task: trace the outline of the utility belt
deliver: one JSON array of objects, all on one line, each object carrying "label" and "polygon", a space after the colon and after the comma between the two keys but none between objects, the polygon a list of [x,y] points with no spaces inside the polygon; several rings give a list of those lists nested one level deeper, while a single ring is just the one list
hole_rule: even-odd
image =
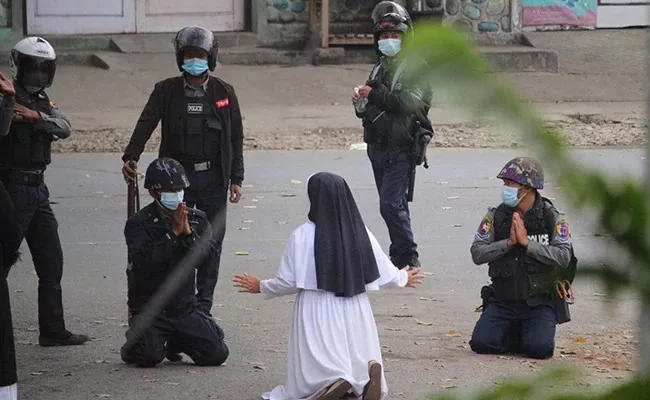
[{"label": "utility belt", "polygon": [[220,160],[214,161],[193,162],[185,161],[180,161],[181,165],[187,170],[198,172],[208,171],[212,169],[220,168],[221,166]]},{"label": "utility belt", "polygon": [[38,186],[44,183],[44,170],[22,171],[17,171],[0,171],[0,178],[5,186],[12,184],[18,185],[33,186]]},{"label": "utility belt", "polygon": [[[571,318],[569,306],[573,303],[573,293],[571,285],[569,283],[569,292],[563,292],[558,291],[554,293],[549,293],[539,294],[530,298],[525,301],[534,300],[548,300],[552,301],[556,312],[557,323],[562,324],[571,321]],[[480,296],[482,300],[482,305],[478,307],[475,311],[480,311],[484,312],[488,307],[491,300],[502,300],[495,295],[495,291],[493,285],[486,285],[481,288]]]}]

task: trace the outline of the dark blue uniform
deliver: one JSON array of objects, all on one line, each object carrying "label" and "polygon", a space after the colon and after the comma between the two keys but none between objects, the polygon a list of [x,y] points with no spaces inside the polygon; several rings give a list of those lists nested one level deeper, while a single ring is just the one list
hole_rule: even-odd
[{"label": "dark blue uniform", "polygon": [[[209,250],[198,264],[183,274],[182,282],[171,298],[165,304],[160,314],[155,317],[151,326],[138,336],[130,328],[126,334],[127,339],[134,341],[131,347],[124,346],[121,353],[123,361],[145,367],[152,367],[161,362],[168,353],[185,353],[198,365],[220,365],[228,358],[229,351],[224,341],[224,333],[214,320],[200,307],[195,294],[195,268],[200,268],[215,262],[217,253],[212,244],[208,244]],[[124,232],[128,248],[130,276],[130,283],[128,295],[128,305],[133,314],[133,324],[137,324],[139,314],[155,294],[176,271],[181,260],[185,257],[203,241],[202,234],[212,231],[210,224],[202,211],[189,209],[188,220],[192,231],[190,235],[174,235],[171,217],[164,215],[154,202],[135,214],[127,221]]]},{"label": "dark blue uniform", "polygon": [[568,224],[550,202],[537,194],[535,204],[523,217],[525,227],[528,234],[529,244],[527,248],[520,245],[508,249],[507,243],[512,222],[513,209],[503,204],[496,208],[490,208],[480,224],[471,247],[472,260],[478,265],[489,263],[488,273],[492,281],[493,293],[488,300],[488,304],[476,324],[469,344],[473,351],[483,354],[521,353],[533,358],[551,358],[554,352],[556,326],[558,322],[557,299],[555,295],[554,282],[561,270],[569,267],[574,258]]},{"label": "dark blue uniform", "polygon": [[403,81],[405,64],[401,65],[386,58],[382,58],[372,71],[369,79],[372,88],[363,111],[356,110],[356,116],[363,119],[364,141],[368,144],[367,153],[372,166],[375,181],[379,196],[380,212],[387,226],[391,242],[389,250],[389,255],[393,263],[400,268],[406,265],[419,266],[417,246],[413,235],[407,197],[409,180],[413,167],[413,152],[416,129],[420,129],[421,124],[430,127],[427,115],[432,97],[431,90]]},{"label": "dark blue uniform", "polygon": [[215,77],[209,77],[201,87],[193,88],[180,76],[161,81],[157,83],[139,119],[122,159],[138,161],[147,141],[160,121],[163,121],[159,157],[173,158],[183,165],[191,185],[185,191],[185,201],[188,207],[195,207],[205,212],[211,223],[217,254],[213,264],[199,268],[197,276],[197,296],[204,311],[210,313],[213,302],[214,290],[217,282],[222,245],[225,234],[228,188],[230,184],[241,185],[244,179],[242,119],[236,95],[232,86]]},{"label": "dark blue uniform", "polygon": [[[51,160],[51,143],[56,140],[68,138],[71,131],[70,123],[43,91],[31,94],[23,90],[19,84],[15,84],[16,92],[16,102],[39,112],[42,119],[34,121],[13,121],[8,135],[0,139],[0,178],[6,187],[15,205],[21,232],[21,239],[25,238],[29,247],[39,280],[38,295],[39,324],[41,343],[47,345],[48,339],[57,340],[69,339],[72,335],[65,329],[61,282],[63,271],[63,254],[58,232],[58,224],[49,202],[49,190],[44,181],[44,173]],[[77,338],[82,342],[88,340],[86,336]]]}]

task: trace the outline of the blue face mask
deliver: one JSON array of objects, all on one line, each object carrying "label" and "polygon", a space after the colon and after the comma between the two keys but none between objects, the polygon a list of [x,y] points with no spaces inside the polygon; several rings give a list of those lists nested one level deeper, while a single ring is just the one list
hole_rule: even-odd
[{"label": "blue face mask", "polygon": [[184,196],[184,191],[182,190],[178,192],[162,192],[160,202],[166,209],[171,210],[176,210],[180,204],[183,200]]},{"label": "blue face mask", "polygon": [[518,196],[518,188],[503,186],[502,189],[502,199],[503,203],[510,207],[516,207],[520,200],[521,200]]},{"label": "blue face mask", "polygon": [[391,57],[395,56],[401,49],[401,39],[384,39],[378,41],[378,47],[380,52],[386,56]]},{"label": "blue face mask", "polygon": [[195,59],[189,59],[185,60],[182,67],[185,72],[192,76],[196,77],[200,76],[204,73],[209,69],[207,60],[198,59],[194,58]]}]

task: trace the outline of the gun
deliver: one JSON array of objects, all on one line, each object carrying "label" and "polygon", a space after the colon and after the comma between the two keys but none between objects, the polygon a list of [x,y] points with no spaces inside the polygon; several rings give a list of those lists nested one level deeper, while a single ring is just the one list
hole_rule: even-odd
[{"label": "gun", "polygon": [[[134,164],[131,160],[130,165],[134,172],[134,176],[132,181],[128,182],[127,189],[127,219],[131,218],[132,216],[140,210],[140,203],[139,192],[138,177],[137,172]],[[127,281],[127,288],[131,289],[131,277],[130,273],[131,265],[131,260],[129,259],[128,250],[127,252],[127,267],[126,271]],[[129,307],[128,312],[128,325],[131,327],[132,313]]]},{"label": "gun", "polygon": [[[426,148],[431,138],[429,131],[422,127],[419,119],[415,121],[413,145],[411,157],[411,170],[409,177],[407,196],[407,202],[413,202],[416,170],[416,166],[423,164],[425,169],[429,169],[428,161],[426,155]],[[427,139],[422,139],[427,136]]]},{"label": "gun", "polygon": [[482,301],[482,310],[485,311],[489,304],[489,299],[493,296],[494,292],[494,288],[490,285],[486,285],[481,288],[481,290],[480,294]]},{"label": "gun", "polygon": [[134,164],[131,160],[130,165],[134,170],[135,172],[134,176],[134,180],[128,183],[127,190],[127,219],[129,218],[140,210],[139,188],[138,181],[137,171],[135,171],[135,162]]}]

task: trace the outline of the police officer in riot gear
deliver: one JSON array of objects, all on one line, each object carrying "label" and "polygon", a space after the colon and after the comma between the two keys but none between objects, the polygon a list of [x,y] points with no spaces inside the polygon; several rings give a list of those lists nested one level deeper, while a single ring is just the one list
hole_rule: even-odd
[{"label": "police officer in riot gear", "polygon": [[413,81],[413,76],[408,75],[409,68],[419,66],[421,59],[400,57],[401,44],[413,34],[410,17],[404,8],[391,1],[385,1],[378,4],[373,11],[374,41],[379,60],[373,69],[367,82],[352,97],[356,115],[361,118],[364,129],[364,140],[367,144],[367,149],[380,199],[380,212],[387,225],[391,242],[389,250],[389,255],[394,265],[399,268],[420,266],[419,255],[412,231],[408,200],[409,181],[417,165],[415,153],[422,153],[434,134],[427,115],[430,107],[432,93],[426,85]]},{"label": "police officer in riot gear", "polygon": [[79,345],[89,340],[89,336],[70,333],[65,327],[61,283],[63,268],[63,254],[58,232],[58,224],[49,202],[49,192],[44,180],[44,173],[51,160],[51,142],[67,138],[71,132],[70,123],[44,91],[51,86],[56,71],[56,54],[51,45],[41,37],[28,37],[18,42],[11,51],[10,64],[16,93],[14,115],[9,134],[0,140],[0,178],[6,187],[15,205],[21,227],[21,239],[26,238],[39,280],[38,289],[39,345],[46,346]]},{"label": "police officer in riot gear", "polygon": [[[183,200],[190,184],[183,167],[178,161],[168,158],[160,158],[153,161],[147,169],[144,186],[148,190],[154,201],[127,220],[124,232],[129,254],[131,278],[128,290],[128,305],[133,314],[134,325],[138,323],[138,318],[155,293],[160,290],[180,266],[180,261],[205,240],[211,241],[211,227],[205,213],[201,210],[189,208]],[[221,365],[228,357],[229,351],[224,341],[224,332],[199,304],[195,295],[195,268],[215,263],[217,254],[213,246],[208,244],[206,253],[201,257],[198,265],[183,273],[180,285],[165,304],[160,314],[154,317],[152,324],[139,334],[133,331],[133,324],[125,335],[132,343],[123,345],[121,352],[123,361],[145,367],[152,367],[159,363],[169,354],[186,353],[197,365],[208,366]]]},{"label": "police officer in riot gear", "polygon": [[539,163],[529,158],[519,157],[508,162],[496,177],[505,181],[502,190],[502,203],[496,208],[489,208],[477,230],[470,250],[474,264],[481,265],[486,263],[490,266],[488,272],[493,284],[484,288],[484,298],[487,291],[487,304],[475,327],[469,344],[473,351],[484,354],[520,353],[532,358],[544,359],[552,357],[554,352],[556,324],[566,322],[569,299],[566,292],[570,292],[577,260],[574,256],[569,226],[565,218],[560,214],[549,200],[541,196],[539,192],[544,186],[543,170]]},{"label": "police officer in riot gear", "polygon": [[159,157],[170,157],[179,161],[184,167],[192,184],[185,193],[185,201],[189,207],[195,207],[205,212],[213,227],[215,246],[218,250],[216,262],[199,268],[197,278],[197,296],[204,311],[210,314],[215,286],[217,282],[221,250],[226,228],[226,212],[229,188],[231,202],[237,203],[242,195],[241,186],[244,178],[242,118],[234,88],[222,80],[209,74],[217,66],[218,42],[211,31],[197,26],[188,26],[179,31],[175,39],[176,62],[183,75],[162,80],[156,84],[143,110],[122,158],[124,162],[123,173],[126,179],[132,179],[135,168],[147,141],[158,124],[162,120],[162,138],[159,151]]}]

